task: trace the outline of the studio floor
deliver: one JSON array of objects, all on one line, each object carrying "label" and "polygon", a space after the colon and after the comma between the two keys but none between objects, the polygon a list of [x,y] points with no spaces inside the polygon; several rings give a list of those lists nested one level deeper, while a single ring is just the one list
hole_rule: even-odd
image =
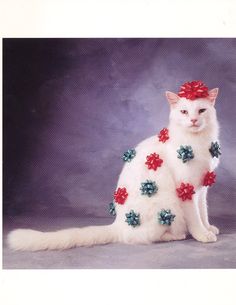
[{"label": "studio floor", "polygon": [[4,219],[3,242],[3,268],[6,269],[132,269],[189,268],[236,268],[236,223],[235,218],[228,215],[219,217],[212,218],[211,222],[218,226],[221,232],[216,243],[205,244],[197,242],[190,238],[184,241],[168,242],[158,243],[150,245],[134,245],[112,244],[90,247],[75,248],[63,251],[22,252],[14,252],[7,248],[6,241],[7,232],[15,228],[30,228],[53,231],[62,228],[99,224],[97,225],[112,223],[112,218],[75,218],[71,217],[65,218],[59,217],[55,218],[33,217],[12,217]]}]

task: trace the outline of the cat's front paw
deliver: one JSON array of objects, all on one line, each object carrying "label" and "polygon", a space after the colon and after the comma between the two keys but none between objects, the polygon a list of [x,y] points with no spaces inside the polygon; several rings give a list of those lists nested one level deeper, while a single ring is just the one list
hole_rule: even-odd
[{"label": "cat's front paw", "polygon": [[215,234],[211,231],[202,231],[204,232],[199,232],[198,234],[198,232],[194,234],[191,235],[197,240],[204,243],[215,242],[217,241],[217,238]]},{"label": "cat's front paw", "polygon": [[207,227],[208,230],[212,232],[216,235],[220,234],[219,233],[219,229],[215,226],[213,225],[209,225],[209,227]]}]

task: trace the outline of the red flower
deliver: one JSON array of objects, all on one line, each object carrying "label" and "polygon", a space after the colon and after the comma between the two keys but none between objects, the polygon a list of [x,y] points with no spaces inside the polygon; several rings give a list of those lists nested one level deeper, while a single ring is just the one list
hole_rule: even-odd
[{"label": "red flower", "polygon": [[184,201],[188,199],[190,200],[192,199],[192,195],[195,194],[194,187],[194,186],[188,183],[187,184],[183,183],[181,183],[180,187],[176,189],[178,197],[182,199],[182,201]]},{"label": "red flower", "polygon": [[215,183],[216,179],[216,174],[214,172],[210,172],[208,171],[204,177],[203,186],[210,186]]},{"label": "red flower", "polygon": [[195,99],[209,96],[208,91],[208,87],[201,81],[191,81],[193,82],[188,82],[182,85],[178,94],[179,97],[185,97],[186,99],[195,100]]},{"label": "red flower", "polygon": [[128,196],[128,194],[125,187],[123,188],[118,188],[114,193],[114,198],[115,202],[117,202],[119,204],[124,204],[124,203],[126,200]]},{"label": "red flower", "polygon": [[169,130],[167,128],[163,128],[160,132],[158,136],[160,142],[161,142],[165,143],[169,138]]},{"label": "red flower", "polygon": [[145,164],[148,166],[148,169],[152,169],[156,171],[157,169],[157,167],[161,167],[161,166],[163,162],[163,161],[159,156],[158,154],[154,153],[151,154],[146,157],[147,162],[146,160]]}]

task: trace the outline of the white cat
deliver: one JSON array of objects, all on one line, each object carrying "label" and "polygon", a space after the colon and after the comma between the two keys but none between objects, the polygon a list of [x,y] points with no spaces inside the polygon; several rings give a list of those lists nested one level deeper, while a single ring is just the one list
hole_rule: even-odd
[{"label": "white cat", "polygon": [[106,226],[96,226],[67,229],[54,232],[43,232],[27,229],[18,229],[11,232],[8,237],[9,247],[16,250],[28,250],[65,249],[77,246],[86,246],[116,242],[135,244],[136,243],[148,243],[160,241],[183,240],[189,232],[197,240],[203,242],[216,242],[219,231],[216,227],[209,224],[206,199],[208,186],[214,182],[215,178],[214,170],[219,162],[220,148],[218,142],[218,124],[214,105],[218,92],[218,88],[210,90],[200,81],[184,83],[178,95],[171,92],[166,92],[166,96],[170,106],[170,122],[168,128],[163,129],[158,136],[154,136],[143,141],[133,150],[127,151],[123,157],[125,164],[119,178],[114,200],[110,205],[110,212],[117,215],[113,224]]}]

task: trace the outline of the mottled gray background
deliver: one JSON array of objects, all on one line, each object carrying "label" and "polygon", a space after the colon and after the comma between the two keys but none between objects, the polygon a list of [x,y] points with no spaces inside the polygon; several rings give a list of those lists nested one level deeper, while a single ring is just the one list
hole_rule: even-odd
[{"label": "mottled gray background", "polygon": [[[121,156],[126,149],[134,146],[145,138],[157,133],[168,121],[168,106],[164,96],[166,90],[177,92],[181,84],[187,81],[199,79],[205,82],[209,88],[220,87],[220,92],[216,106],[221,127],[222,161],[217,173],[217,184],[212,187],[209,194],[210,216],[223,218],[226,226],[231,224],[236,214],[235,202],[236,194],[235,188],[236,172],[235,153],[236,149],[235,132],[236,108],[235,92],[236,70],[236,39],[3,39],[4,135],[4,211],[6,227],[31,226],[41,219],[52,219],[62,226],[67,222],[62,220],[69,217],[107,217],[107,205],[111,200],[122,165]],[[26,221],[19,222],[23,217],[28,217]]]}]

